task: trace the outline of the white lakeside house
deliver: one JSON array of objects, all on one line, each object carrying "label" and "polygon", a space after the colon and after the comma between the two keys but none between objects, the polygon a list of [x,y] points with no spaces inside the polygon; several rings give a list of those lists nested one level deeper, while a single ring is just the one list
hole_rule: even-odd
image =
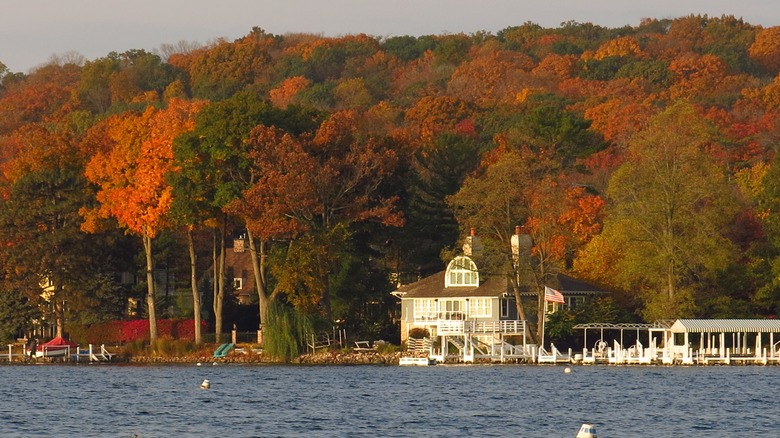
[{"label": "white lakeside house", "polygon": [[451,344],[458,352],[457,356],[464,362],[473,362],[475,357],[486,356],[497,358],[520,358],[533,353],[527,343],[526,322],[518,319],[514,299],[508,291],[506,279],[502,277],[492,277],[482,280],[474,260],[467,256],[459,256],[451,260],[446,270],[401,287],[391,293],[401,300],[401,342],[409,342],[410,334],[414,329],[426,331],[428,336],[436,341],[430,353],[439,361],[446,361]]},{"label": "white lakeside house", "polygon": [[[519,318],[514,292],[508,277],[502,273],[481,274],[471,255],[480,253],[482,246],[473,229],[463,245],[463,255],[454,257],[448,264],[445,270],[397,288],[392,294],[400,300],[401,308],[400,329],[401,339],[411,349],[420,350],[417,340],[424,332],[431,343],[424,343],[430,356],[441,362],[449,358],[457,361],[472,362],[477,358],[499,361],[534,361],[538,347],[531,342],[530,330],[536,325],[536,310],[541,295],[531,283],[532,272],[521,270],[520,295],[528,320]],[[564,303],[546,302],[545,313],[550,314],[564,308],[575,308],[594,296],[605,294],[587,283],[563,274],[549,276],[547,285],[559,291],[564,299]],[[530,266],[531,238],[517,227],[512,238],[512,249],[516,263]]]}]

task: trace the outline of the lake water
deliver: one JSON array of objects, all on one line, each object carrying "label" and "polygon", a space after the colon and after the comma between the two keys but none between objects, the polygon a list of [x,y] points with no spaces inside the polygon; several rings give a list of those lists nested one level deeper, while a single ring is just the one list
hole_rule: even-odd
[{"label": "lake water", "polygon": [[[576,366],[567,374],[562,366],[498,365],[410,367],[388,366],[306,366],[218,365],[136,366],[108,364],[78,365],[0,365],[0,411],[2,415],[0,435],[25,437],[46,436],[114,437],[357,437],[506,437],[574,437],[583,422],[594,423],[600,438],[651,437],[780,437],[776,396],[780,379],[780,366],[652,367]],[[211,380],[211,390],[198,389],[203,379]]]}]

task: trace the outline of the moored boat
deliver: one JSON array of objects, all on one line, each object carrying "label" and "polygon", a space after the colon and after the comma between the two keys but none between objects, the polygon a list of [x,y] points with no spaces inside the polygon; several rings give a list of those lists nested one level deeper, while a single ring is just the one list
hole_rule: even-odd
[{"label": "moored boat", "polygon": [[61,337],[56,337],[48,342],[37,346],[35,356],[39,358],[61,357],[65,357],[70,354],[74,354],[78,353],[78,344],[72,342]]},{"label": "moored boat", "polygon": [[592,424],[584,423],[581,427],[578,433],[577,432],[576,438],[597,438],[596,429]]}]

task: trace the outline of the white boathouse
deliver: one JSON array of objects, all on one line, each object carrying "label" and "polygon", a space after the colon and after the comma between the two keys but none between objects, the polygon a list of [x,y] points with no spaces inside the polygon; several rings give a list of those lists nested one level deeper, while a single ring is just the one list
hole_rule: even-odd
[{"label": "white boathouse", "polygon": [[[759,364],[780,363],[780,320],[766,319],[679,319],[675,321],[658,321],[652,324],[605,324],[595,323],[578,325],[574,328],[584,330],[585,347],[581,355],[576,354],[573,361],[585,364],[601,363],[618,364],[678,364],[687,365],[702,364]],[[632,345],[628,346],[624,344],[624,333],[631,331]]]},{"label": "white boathouse", "polygon": [[684,364],[737,363],[765,364],[780,361],[780,320],[768,319],[679,319],[666,331],[665,340],[672,355],[672,361],[679,361]]}]

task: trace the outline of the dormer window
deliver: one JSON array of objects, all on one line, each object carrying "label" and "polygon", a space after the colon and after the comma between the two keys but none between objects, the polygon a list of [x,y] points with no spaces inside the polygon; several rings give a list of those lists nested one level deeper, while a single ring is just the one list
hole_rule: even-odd
[{"label": "dormer window", "polygon": [[479,277],[477,268],[474,262],[468,257],[462,256],[458,256],[451,261],[447,268],[445,278],[445,287],[479,287]]}]

